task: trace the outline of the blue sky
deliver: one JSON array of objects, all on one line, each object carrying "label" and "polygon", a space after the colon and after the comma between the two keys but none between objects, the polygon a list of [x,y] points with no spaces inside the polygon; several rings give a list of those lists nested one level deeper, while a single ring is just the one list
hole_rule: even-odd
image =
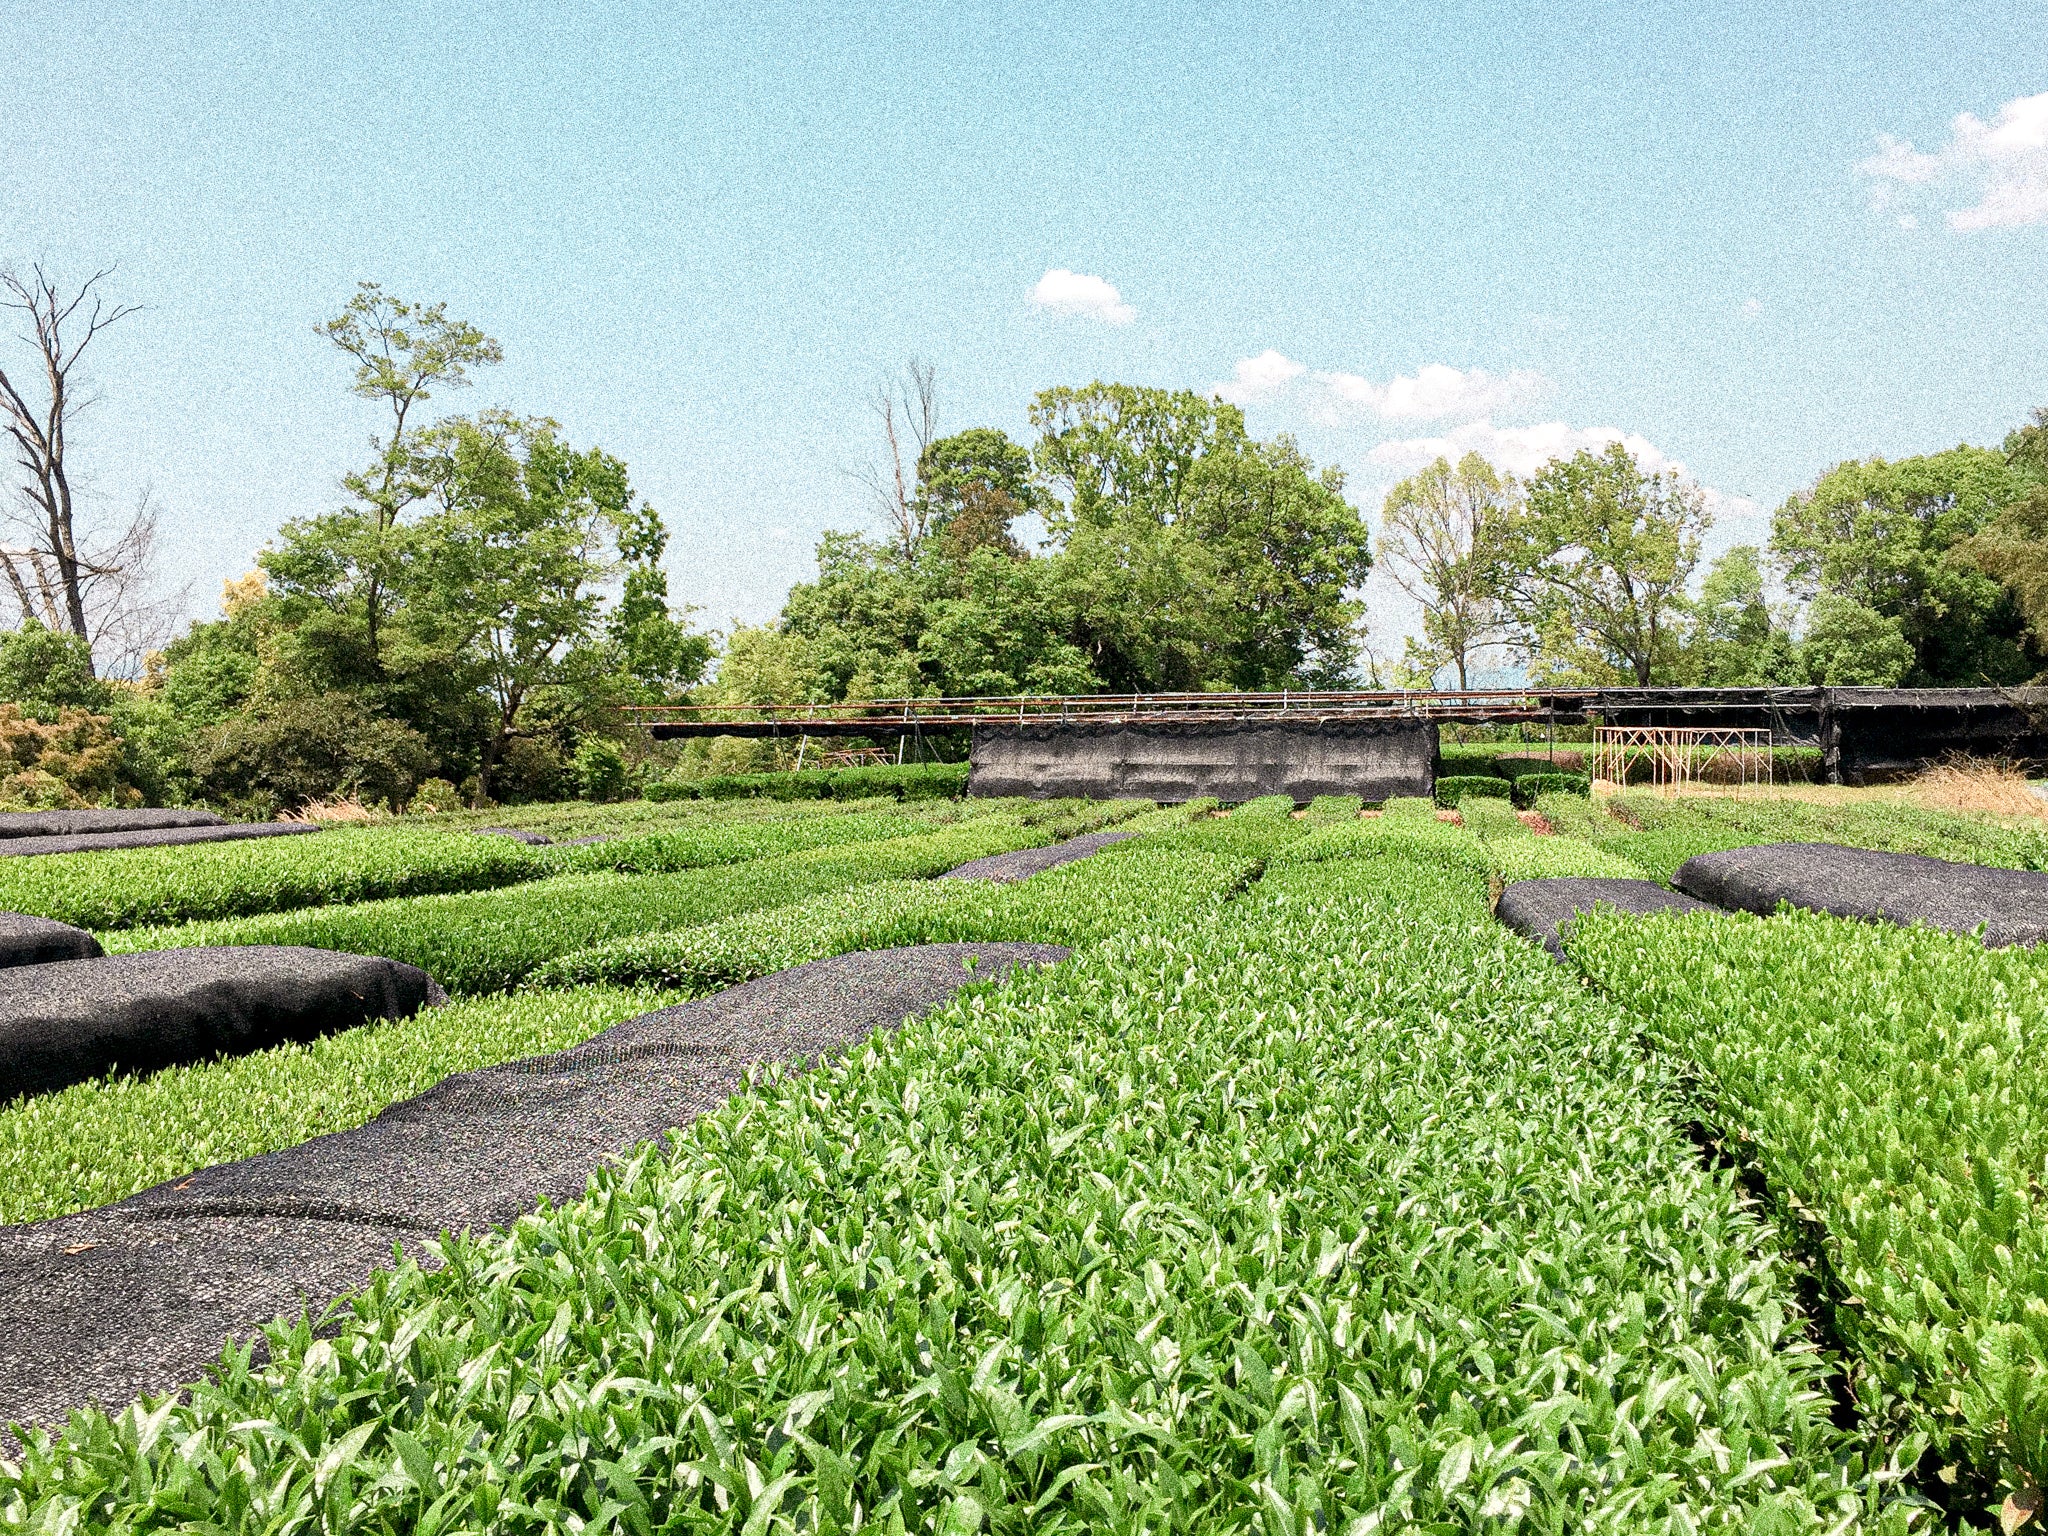
[{"label": "blue sky", "polygon": [[[2048,389],[2048,97],[2048,13],[2040,6],[1024,6],[241,5],[14,0],[0,11],[0,54],[22,61],[0,99],[0,260],[119,268],[112,291],[150,307],[105,336],[93,372],[101,399],[79,437],[91,495],[110,514],[150,488],[164,511],[167,579],[192,582],[198,616],[283,519],[327,508],[376,423],[315,328],[366,277],[474,320],[503,341],[508,361],[448,405],[544,412],[621,455],[673,528],[672,589],[716,623],[772,615],[824,528],[864,522],[854,469],[877,448],[865,398],[913,353],[936,364],[943,425],[1023,427],[1035,389],[1098,378],[1233,392],[1259,434],[1293,431],[1316,458],[1344,463],[1361,507],[1439,442],[1527,458],[1601,430],[1622,433],[1715,491],[1726,541],[1761,534],[1765,510],[1839,458],[1997,441]],[[1374,580],[1380,645],[1405,621]]]}]

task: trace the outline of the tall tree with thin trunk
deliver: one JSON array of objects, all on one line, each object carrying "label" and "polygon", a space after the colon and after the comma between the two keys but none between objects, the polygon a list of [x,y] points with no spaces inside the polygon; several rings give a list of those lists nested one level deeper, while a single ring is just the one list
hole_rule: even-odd
[{"label": "tall tree with thin trunk", "polygon": [[356,362],[352,393],[387,406],[391,423],[389,435],[372,439],[375,458],[368,469],[345,476],[343,484],[362,506],[362,546],[357,556],[357,579],[371,665],[379,663],[380,632],[393,576],[394,534],[405,511],[434,490],[430,476],[423,472],[423,428],[416,413],[439,389],[466,387],[470,368],[502,361],[501,344],[474,325],[447,317],[444,304],[415,305],[383,290],[379,284],[363,281],[341,314],[319,326],[317,331]]},{"label": "tall tree with thin trunk", "polygon": [[1502,564],[1518,493],[1517,483],[1476,453],[1469,453],[1454,467],[1443,457],[1391,489],[1383,503],[1380,553],[1395,581],[1423,609],[1423,653],[1431,664],[1453,666],[1459,690],[1469,686],[1469,666],[1475,652],[1504,642],[1510,633],[1501,601]]},{"label": "tall tree with thin trunk", "polygon": [[934,365],[912,358],[903,376],[878,387],[870,405],[882,429],[885,457],[881,463],[869,465],[858,473],[889,530],[896,550],[905,561],[915,561],[929,531],[932,507],[920,491],[918,475],[926,453],[938,437]]},{"label": "tall tree with thin trunk", "polygon": [[25,276],[11,270],[0,273],[0,306],[26,318],[24,340],[33,351],[32,371],[16,376],[0,366],[0,424],[23,476],[12,520],[27,535],[24,544],[0,546],[0,558],[23,616],[93,641],[91,592],[96,584],[117,580],[149,537],[147,508],[138,513],[135,527],[102,549],[87,549],[77,529],[74,483],[69,457],[71,425],[91,400],[75,376],[79,362],[97,336],[140,306],[109,303],[98,289],[111,270],[100,270],[73,291],[37,265]]}]

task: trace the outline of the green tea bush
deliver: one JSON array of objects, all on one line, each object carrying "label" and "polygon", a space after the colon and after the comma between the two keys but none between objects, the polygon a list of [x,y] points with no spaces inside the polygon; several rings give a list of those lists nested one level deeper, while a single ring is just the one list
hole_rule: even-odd
[{"label": "green tea bush", "polygon": [[1731,1176],[1705,1167],[1679,1129],[1676,1082],[1638,1053],[1630,1021],[1489,919],[1484,876],[1433,860],[1338,856],[1277,862],[1248,896],[1088,946],[1063,965],[983,988],[808,1074],[763,1073],[725,1109],[594,1179],[589,1197],[496,1234],[447,1238],[444,1268],[382,1273],[327,1326],[283,1323],[189,1391],[112,1420],[90,1409],[0,1471],[0,1514],[13,1529],[270,1531],[286,1509],[326,1533],[605,1526],[640,1532],[919,1530],[1219,1532],[1905,1530],[1902,1516],[1876,1514],[1874,1471],[1830,1420],[1788,1273]]},{"label": "green tea bush", "polygon": [[1590,796],[1590,778],[1585,774],[1560,772],[1536,772],[1519,775],[1513,782],[1513,795],[1516,805],[1531,809],[1543,795],[1574,795],[1582,797]]},{"label": "green tea bush", "polygon": [[2048,1484],[2048,1214],[2041,1203],[2048,1150],[2048,970],[2036,952],[1985,948],[1970,936],[1871,925],[1793,910],[1767,920],[1745,916],[1627,918],[1607,911],[1580,918],[1565,940],[1571,957],[1698,1081],[1698,1111],[1730,1146],[1759,1169],[1783,1223],[1818,1242],[1836,1332],[1854,1358],[1858,1405],[1876,1432],[1931,1441],[1959,1497],[1984,1509],[2010,1493]]},{"label": "green tea bush", "polygon": [[626,875],[599,873],[560,876],[501,891],[414,898],[182,926],[138,929],[106,937],[109,949],[152,949],[204,944],[299,944],[397,959],[424,968],[452,992],[474,993],[506,989],[549,959],[633,934],[683,928],[761,907],[783,905],[817,893],[892,878],[927,878],[970,860],[1056,841],[1056,831],[992,815],[939,831],[669,874]]},{"label": "green tea bush", "polygon": [[1311,823],[1322,824],[1356,819],[1363,806],[1361,797],[1349,795],[1319,795],[1312,800],[1307,810],[1305,819]]},{"label": "green tea bush", "polygon": [[0,859],[0,910],[34,914],[99,930],[208,918],[241,916],[396,896],[497,888],[543,877],[554,870],[546,851],[501,838],[442,828],[429,822],[329,827],[314,835],[209,844],[190,844]]},{"label": "green tea bush", "polygon": [[1459,807],[1463,825],[1488,842],[1503,838],[1528,837],[1534,835],[1520,819],[1510,804],[1496,797],[1472,797]]},{"label": "green tea bush", "polygon": [[0,1224],[21,1223],[100,1206],[202,1167],[259,1155],[364,1123],[391,1104],[426,1091],[444,1076],[569,1047],[614,1024],[677,1000],[657,991],[590,988],[537,995],[464,1000],[399,1021],[374,1023],[320,1039],[138,1077],[112,1076],[0,1106]]},{"label": "green tea bush", "polygon": [[1508,800],[1513,792],[1508,780],[1487,776],[1452,776],[1438,778],[1435,785],[1435,794],[1438,805],[1455,808],[1468,798],[1493,798]]},{"label": "green tea bush", "polygon": [[789,800],[824,798],[851,800],[881,795],[902,799],[954,798],[965,794],[970,766],[962,762],[879,766],[790,772],[718,775],[656,782],[645,790],[649,800],[750,798],[763,797]]}]

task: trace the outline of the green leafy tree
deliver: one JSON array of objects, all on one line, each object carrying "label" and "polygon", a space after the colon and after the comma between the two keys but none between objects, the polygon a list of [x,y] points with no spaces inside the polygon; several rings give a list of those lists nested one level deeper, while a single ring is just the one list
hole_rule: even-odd
[{"label": "green leafy tree", "polygon": [[688,627],[687,612],[679,614],[669,608],[667,577],[660,564],[670,534],[654,508],[644,503],[621,514],[617,535],[618,554],[625,567],[621,595],[608,620],[607,635],[617,653],[619,671],[640,702],[663,702],[702,679],[714,650],[710,637]]},{"label": "green leafy tree", "polygon": [[959,562],[983,547],[1017,558],[1026,554],[1011,530],[1015,518],[1038,509],[1041,497],[1032,479],[1031,453],[997,428],[974,428],[933,441],[919,458],[917,496],[926,510],[926,525],[942,542],[942,555]]},{"label": "green leafy tree", "polygon": [[1030,415],[1040,434],[1034,461],[1052,494],[1043,511],[1076,598],[1076,641],[1094,671],[1113,692],[1339,683],[1353,672],[1363,606],[1352,594],[1371,568],[1369,541],[1363,520],[1343,497],[1342,471],[1316,468],[1287,437],[1267,444],[1250,439],[1237,407],[1186,392],[1099,383],[1041,392]]},{"label": "green leafy tree", "polygon": [[1442,456],[1419,473],[1396,484],[1383,501],[1380,554],[1398,585],[1422,608],[1423,644],[1404,654],[1403,665],[1433,673],[1444,664],[1454,668],[1457,688],[1469,687],[1469,666],[1475,652],[1506,643],[1512,634],[1502,597],[1503,561],[1512,533],[1519,492],[1516,482],[1475,453],[1466,454],[1455,467]]},{"label": "green leafy tree", "polygon": [[1906,676],[1916,659],[1897,616],[1881,614],[1852,598],[1834,593],[1821,593],[1807,609],[1805,633],[1798,654],[1806,682],[1832,686],[1895,686]]},{"label": "green leafy tree", "polygon": [[95,675],[89,643],[80,635],[47,628],[31,616],[13,633],[0,633],[0,702],[17,702],[28,716],[42,723],[55,722],[63,709],[81,708],[95,714],[108,714],[115,706],[115,688]]},{"label": "green leafy tree", "polygon": [[344,510],[286,524],[275,549],[264,556],[264,570],[281,590],[313,597],[360,624],[365,665],[373,675],[382,667],[385,622],[395,571],[404,558],[403,517],[433,494],[440,457],[428,449],[423,409],[438,391],[467,386],[471,369],[503,360],[500,345],[474,325],[447,317],[444,304],[415,305],[365,281],[339,315],[319,326],[319,333],[355,362],[351,393],[384,406],[389,414],[389,431],[372,437],[373,462],[342,480],[354,503]]},{"label": "green leafy tree", "polygon": [[1757,546],[1739,545],[1724,552],[1710,567],[1691,606],[1682,655],[1676,660],[1676,678],[1689,686],[1746,687],[1782,685],[1800,681],[1793,640],[1767,600],[1763,562]]},{"label": "green leafy tree", "polygon": [[2032,412],[2029,423],[2008,435],[2005,444],[2006,461],[2025,486],[1975,534],[1957,548],[1958,557],[1986,576],[2000,582],[2030,629],[2029,650],[2034,661],[2048,659],[2048,406]]},{"label": "green leafy tree", "polygon": [[1963,446],[1943,453],[1891,461],[1878,458],[1837,464],[1807,491],[1789,498],[1774,515],[1771,545],[1793,591],[1804,598],[1832,594],[1897,622],[1914,658],[1902,681],[1914,687],[2016,683],[2033,673],[2037,661],[2028,653],[2025,621],[2013,599],[1966,546],[2029,488],[2027,474],[1995,450]]},{"label": "green leafy tree", "polygon": [[1530,636],[1537,675],[1556,679],[1615,680],[1646,687],[1674,671],[1688,605],[1686,594],[1710,520],[1701,492],[1672,472],[1647,473],[1625,447],[1617,442],[1598,454],[1583,449],[1568,460],[1551,460],[1528,484],[1523,511],[1515,518],[1504,586],[1512,609]]},{"label": "green leafy tree", "polygon": [[424,451],[439,510],[421,519],[409,540],[401,578],[409,624],[430,635],[438,645],[469,658],[495,713],[480,765],[483,789],[490,794],[495,768],[521,727],[523,710],[539,688],[592,682],[603,673],[602,661],[588,644],[598,629],[602,584],[616,571],[618,534],[635,527],[634,499],[624,464],[600,449],[575,450],[561,440],[556,422],[490,411],[477,418],[454,418],[433,429]]}]

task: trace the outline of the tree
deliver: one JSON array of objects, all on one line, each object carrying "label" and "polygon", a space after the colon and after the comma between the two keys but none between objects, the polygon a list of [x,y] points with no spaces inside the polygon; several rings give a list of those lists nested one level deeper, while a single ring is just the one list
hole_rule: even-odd
[{"label": "tree", "polygon": [[1964,546],[2028,490],[2027,474],[1996,451],[1965,446],[1937,454],[1891,461],[1880,458],[1840,463],[1821,476],[1809,490],[1788,499],[1774,515],[1771,549],[1786,571],[1789,586],[1801,598],[1830,593],[1897,622],[1914,660],[1902,681],[1917,687],[2021,682],[2035,670],[2018,606]]},{"label": "tree", "polygon": [[[371,437],[374,458],[369,468],[346,475],[343,484],[357,504],[347,512],[285,525],[284,548],[270,573],[288,585],[319,592],[332,603],[359,603],[370,669],[380,670],[383,620],[394,566],[402,556],[393,535],[407,509],[433,494],[433,455],[423,453],[425,429],[415,417],[437,390],[467,387],[471,368],[503,361],[501,345],[474,325],[447,317],[444,304],[415,305],[386,292],[377,283],[363,282],[341,313],[316,329],[355,363],[351,392],[389,409],[389,435]],[[303,547],[310,560],[291,559]]]},{"label": "tree", "polygon": [[616,571],[615,540],[636,525],[634,498],[623,463],[598,448],[577,452],[562,441],[555,421],[490,411],[476,418],[451,418],[426,435],[422,463],[438,507],[413,530],[397,580],[406,600],[407,622],[471,663],[496,715],[482,754],[481,777],[486,794],[504,750],[520,729],[522,711],[541,686],[593,681],[602,665],[584,646],[596,630],[601,598],[597,587]]},{"label": "tree", "polygon": [[1796,671],[1792,642],[1771,609],[1765,593],[1764,570],[1759,549],[1740,544],[1724,552],[1708,570],[1690,613],[1691,622],[1677,666],[1678,677],[1688,686],[1737,687],[1769,686],[1792,682]]},{"label": "tree", "polygon": [[1469,686],[1468,664],[1474,652],[1506,642],[1510,631],[1501,599],[1502,557],[1512,527],[1518,489],[1513,478],[1502,474],[1477,453],[1467,453],[1454,469],[1445,457],[1393,487],[1382,504],[1381,554],[1399,587],[1422,607],[1424,656],[1454,667],[1459,690]]},{"label": "tree", "polygon": [[1106,688],[1137,692],[1217,687],[1254,688],[1336,684],[1352,674],[1362,607],[1350,594],[1371,568],[1365,524],[1343,496],[1341,470],[1317,470],[1289,439],[1262,444],[1249,438],[1237,407],[1192,393],[1100,383],[1041,392],[1030,415],[1041,434],[1033,459],[1053,494],[1043,510],[1076,603],[1076,641]]},{"label": "tree", "polygon": [[933,441],[919,457],[917,494],[930,532],[943,542],[947,557],[960,561],[983,547],[1017,558],[1026,553],[1011,532],[1016,517],[1037,509],[1040,497],[1033,482],[1030,452],[996,428],[974,428]]},{"label": "tree", "polygon": [[1809,607],[1806,618],[1806,631],[1799,650],[1799,663],[1808,683],[1830,686],[1896,686],[1915,662],[1914,653],[1897,617],[1881,614],[1852,598],[1836,593],[1821,593]]},{"label": "tree", "polygon": [[79,708],[104,716],[115,707],[114,689],[94,674],[90,648],[80,636],[47,628],[31,617],[14,633],[0,633],[0,701],[19,703],[28,716],[45,723],[54,722],[65,708]]},{"label": "tree", "polygon": [[38,383],[26,385],[0,367],[0,424],[23,476],[20,507],[11,518],[26,536],[25,544],[0,547],[0,558],[23,620],[34,618],[49,629],[68,631],[91,646],[105,624],[134,597],[145,578],[155,535],[155,519],[146,497],[124,529],[108,540],[92,545],[80,533],[70,452],[72,426],[92,399],[80,389],[77,366],[96,338],[140,306],[108,303],[98,290],[112,270],[100,270],[71,292],[38,265],[25,277],[13,271],[0,272],[0,307],[25,315]]},{"label": "tree", "polygon": [[636,509],[628,508],[620,519],[617,536],[619,558],[626,566],[621,596],[607,624],[608,638],[618,653],[619,669],[647,702],[667,702],[674,693],[700,681],[714,653],[710,637],[688,629],[686,612],[680,616],[669,609],[667,577],[659,564],[670,535],[654,507],[643,503]]},{"label": "tree", "polygon": [[1618,678],[1646,687],[1671,667],[1680,637],[1677,625],[1687,609],[1685,592],[1698,560],[1701,539],[1711,521],[1700,491],[1671,472],[1646,473],[1624,446],[1616,442],[1599,455],[1582,449],[1569,460],[1551,460],[1528,484],[1524,511],[1516,517],[1507,588],[1512,607],[1531,635],[1539,672],[1553,677]]},{"label": "tree", "polygon": [[2030,628],[2032,657],[2048,659],[2048,406],[2033,410],[2029,423],[2009,434],[2004,444],[2007,463],[2025,482],[2026,489],[2000,509],[1985,526],[1956,548],[1957,557],[2001,584]]}]

